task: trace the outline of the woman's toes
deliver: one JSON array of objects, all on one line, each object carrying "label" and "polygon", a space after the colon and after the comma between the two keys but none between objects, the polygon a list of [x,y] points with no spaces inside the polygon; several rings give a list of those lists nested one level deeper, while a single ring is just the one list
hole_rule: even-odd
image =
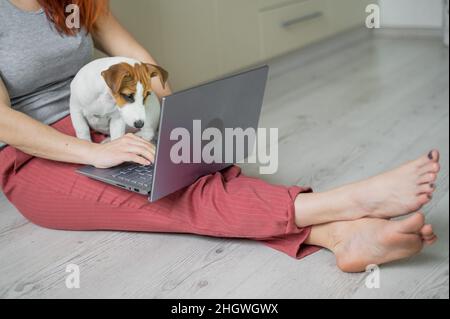
[{"label": "woman's toes", "polygon": [[429,183],[434,183],[437,179],[437,174],[435,173],[428,173],[419,177],[418,182],[419,185]]},{"label": "woman's toes", "polygon": [[428,157],[431,155],[427,154],[415,160],[415,163],[417,167],[421,167],[429,163],[431,162],[429,161],[433,161]]},{"label": "woman's toes", "polygon": [[419,174],[420,176],[431,173],[435,173],[435,174],[439,173],[441,167],[439,163],[435,162],[431,162],[423,166],[419,169]]},{"label": "woman's toes", "polygon": [[431,193],[427,194],[423,194],[419,196],[419,200],[418,200],[422,205],[426,205],[426,204],[430,203],[430,202],[433,198],[433,194]]},{"label": "woman's toes", "polygon": [[438,162],[440,158],[440,154],[438,150],[433,150],[431,151],[425,155],[424,155],[415,161],[418,167],[421,167],[432,162]]},{"label": "woman's toes", "polygon": [[431,194],[435,191],[436,187],[435,184],[431,183],[427,184],[424,184],[419,186],[418,191],[419,194]]},{"label": "woman's toes", "polygon": [[425,218],[423,214],[421,213],[416,213],[405,219],[392,222],[395,224],[393,224],[397,231],[400,232],[409,234],[413,234],[413,233],[417,234],[423,227],[425,222]]},{"label": "woman's toes", "polygon": [[438,162],[434,163],[433,164],[431,170],[432,173],[439,173],[441,169],[441,167],[440,163],[436,163]]},{"label": "woman's toes", "polygon": [[432,225],[428,225],[430,224],[423,226],[420,231],[420,234],[424,243],[427,245],[431,245],[435,243],[437,241],[437,237],[434,232],[433,229]]},{"label": "woman's toes", "polygon": [[433,150],[428,154],[428,158],[433,161],[435,162],[439,162],[440,158],[440,154],[438,150]]},{"label": "woman's toes", "polygon": [[411,211],[415,211],[419,210],[424,206],[429,203],[432,199],[433,198],[431,193],[427,194],[421,194],[415,198],[415,203],[411,205],[410,209]]},{"label": "woman's toes", "polygon": [[422,237],[422,239],[424,242],[428,242],[433,241],[436,237],[437,236],[433,234],[433,235],[425,237]]},{"label": "woman's toes", "polygon": [[438,239],[438,238],[436,235],[434,236],[430,239],[424,240],[424,243],[429,246],[430,246],[436,243]]},{"label": "woman's toes", "polygon": [[433,229],[432,225],[428,224],[426,225],[425,225],[421,228],[420,233],[423,238],[427,238],[429,239],[435,235],[433,231]]}]

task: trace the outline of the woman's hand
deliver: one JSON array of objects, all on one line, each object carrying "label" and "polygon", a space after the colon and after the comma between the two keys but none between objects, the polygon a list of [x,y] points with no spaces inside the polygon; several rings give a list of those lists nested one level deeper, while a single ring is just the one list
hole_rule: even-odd
[{"label": "woman's hand", "polygon": [[98,168],[109,168],[114,167],[126,162],[132,162],[146,166],[150,165],[154,162],[156,149],[153,144],[133,134],[127,134],[121,138],[104,144],[94,144],[90,156],[90,164]]}]

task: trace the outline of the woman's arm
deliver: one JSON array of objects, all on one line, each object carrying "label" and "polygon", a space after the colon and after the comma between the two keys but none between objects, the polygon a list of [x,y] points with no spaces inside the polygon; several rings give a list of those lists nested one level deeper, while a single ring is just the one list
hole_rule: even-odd
[{"label": "woman's arm", "polygon": [[91,165],[101,168],[112,167],[128,161],[136,162],[143,165],[148,165],[154,158],[154,146],[140,138],[130,135],[116,141],[106,144],[96,144],[81,140],[61,133],[49,126],[43,124],[20,112],[15,111],[11,108],[10,99],[6,87],[0,77],[0,141],[4,142],[28,154],[39,157],[57,161]]},{"label": "woman's arm", "polygon": [[[132,58],[146,63],[157,64],[153,58],[146,49],[141,46],[134,38],[118,21],[110,11],[109,13],[99,18],[96,24],[96,30],[93,34],[93,38],[95,43],[96,48],[100,50],[109,56],[120,56]],[[164,89],[162,86],[160,81],[156,79],[152,79],[152,88],[159,97],[163,97],[171,94],[171,90],[168,84]]]},{"label": "woman's arm", "polygon": [[[101,168],[113,167],[125,162],[134,162],[144,165],[148,165],[154,161],[155,147],[150,143],[132,134],[128,134],[120,139],[104,144],[93,144],[61,133],[49,126],[43,124],[20,112],[15,111],[11,107],[9,95],[0,77],[0,140],[30,155],[57,161],[92,165]],[[112,56],[124,56],[134,58],[143,62],[157,64],[150,55],[119,23],[109,12],[97,21],[97,30],[93,36],[97,48]],[[172,93],[168,85],[164,90],[159,80],[155,80],[152,84],[157,95],[161,97]]]}]

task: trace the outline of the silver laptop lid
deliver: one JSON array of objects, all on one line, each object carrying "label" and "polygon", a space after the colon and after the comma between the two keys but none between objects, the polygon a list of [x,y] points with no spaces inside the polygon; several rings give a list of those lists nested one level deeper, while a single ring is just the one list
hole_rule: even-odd
[{"label": "silver laptop lid", "polygon": [[[241,128],[246,131],[249,127],[257,131],[268,74],[268,66],[263,66],[258,68],[176,93],[163,99],[156,160],[150,201],[153,202],[192,184],[201,177],[224,169],[241,160],[245,159],[253,148],[255,139],[246,139],[245,153],[242,158],[234,157],[232,161],[225,161],[225,141],[222,139],[222,160],[218,163],[206,163],[201,153],[204,148],[210,141],[202,141],[202,133],[209,128],[214,128],[221,132],[224,138],[226,128]],[[190,144],[183,151],[179,148],[182,139],[180,132],[189,133]],[[190,160],[178,163],[181,155]],[[172,159],[173,154],[177,154],[175,163]]]}]

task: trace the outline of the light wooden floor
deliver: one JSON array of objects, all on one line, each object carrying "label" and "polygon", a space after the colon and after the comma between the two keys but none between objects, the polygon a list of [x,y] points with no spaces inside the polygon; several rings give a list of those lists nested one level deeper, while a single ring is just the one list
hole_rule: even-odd
[{"label": "light wooden floor", "polygon": [[[332,253],[322,251],[301,261],[297,261],[257,243],[238,240],[225,240],[183,235],[145,234],[109,232],[65,232],[42,229],[29,223],[0,195],[0,298],[88,297],[207,298],[370,298],[374,297],[425,298],[449,298],[449,290],[449,73],[448,52],[437,39],[403,39],[359,37],[355,35],[338,40],[342,47],[324,44],[288,56],[273,62],[261,126],[280,128],[280,171],[266,179],[275,183],[310,185],[319,191],[377,173],[420,155],[435,147],[441,148],[443,168],[434,201],[425,210],[429,222],[433,223],[440,238],[439,243],[415,258],[381,267],[381,288],[372,290],[365,288],[366,274],[345,274],[336,269]],[[69,290],[65,287],[65,266],[72,262],[81,266],[81,289]],[[245,167],[246,173],[255,174],[255,167]]]}]

